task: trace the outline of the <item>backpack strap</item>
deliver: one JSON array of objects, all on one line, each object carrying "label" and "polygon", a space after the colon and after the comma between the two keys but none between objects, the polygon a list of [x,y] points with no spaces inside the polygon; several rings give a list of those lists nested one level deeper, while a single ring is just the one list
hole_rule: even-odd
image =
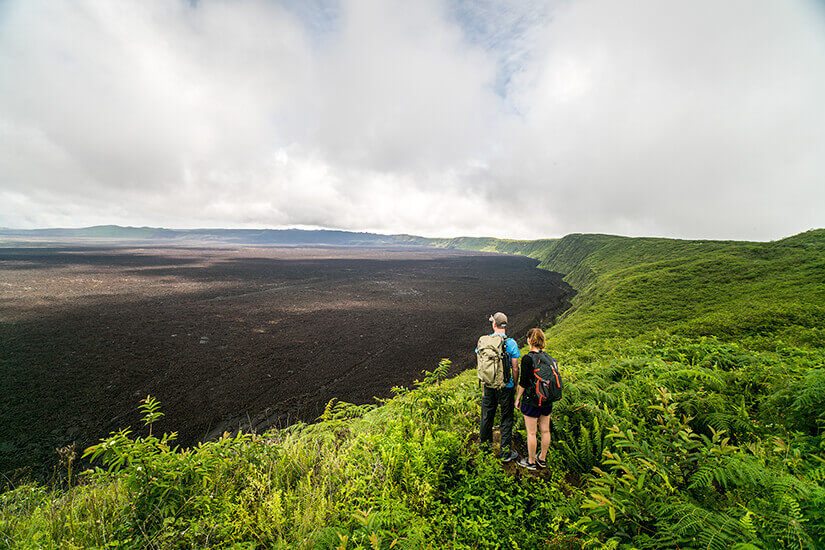
[{"label": "backpack strap", "polygon": [[512,365],[510,364],[509,355],[510,355],[507,350],[507,341],[508,337],[505,335],[498,335],[502,337],[502,361],[503,373],[508,385],[512,379]]}]

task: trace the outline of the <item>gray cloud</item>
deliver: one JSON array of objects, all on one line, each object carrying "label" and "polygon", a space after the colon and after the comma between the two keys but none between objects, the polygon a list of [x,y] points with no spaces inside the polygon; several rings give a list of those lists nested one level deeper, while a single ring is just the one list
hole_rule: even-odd
[{"label": "gray cloud", "polygon": [[0,8],[0,225],[23,227],[115,223],[171,226],[311,226],[435,235],[471,234],[529,238],[584,231],[693,237],[771,239],[823,224],[825,211],[825,109],[825,15],[817,2],[612,2],[605,0],[494,2],[315,1],[295,2],[205,0],[198,2],[6,1]]}]

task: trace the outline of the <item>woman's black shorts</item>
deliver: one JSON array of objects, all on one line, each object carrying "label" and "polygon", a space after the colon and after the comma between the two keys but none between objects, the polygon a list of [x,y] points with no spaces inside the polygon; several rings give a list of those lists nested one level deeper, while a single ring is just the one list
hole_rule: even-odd
[{"label": "woman's black shorts", "polygon": [[523,415],[535,418],[537,418],[540,416],[547,416],[551,414],[552,408],[552,403],[542,406],[537,406],[522,402],[519,407]]}]

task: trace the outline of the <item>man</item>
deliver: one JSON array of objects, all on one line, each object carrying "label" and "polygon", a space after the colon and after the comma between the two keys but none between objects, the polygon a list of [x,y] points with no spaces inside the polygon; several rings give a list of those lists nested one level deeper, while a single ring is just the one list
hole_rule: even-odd
[{"label": "man", "polygon": [[482,447],[492,447],[492,430],[497,406],[501,406],[501,422],[500,426],[501,442],[499,457],[503,462],[509,462],[519,457],[518,453],[511,448],[514,411],[515,382],[519,377],[519,362],[520,354],[518,346],[515,340],[506,336],[507,317],[504,313],[498,312],[488,318],[492,325],[493,335],[500,335],[504,340],[504,355],[503,359],[505,371],[509,367],[511,371],[510,381],[499,390],[484,384],[481,408],[480,437]]}]

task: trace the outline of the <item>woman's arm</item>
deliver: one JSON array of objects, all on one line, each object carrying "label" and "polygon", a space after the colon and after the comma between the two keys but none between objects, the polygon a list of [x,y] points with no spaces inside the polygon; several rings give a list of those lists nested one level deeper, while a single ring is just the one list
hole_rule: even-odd
[{"label": "woman's arm", "polygon": [[529,378],[528,373],[532,372],[531,370],[532,360],[528,353],[522,356],[519,382],[517,385],[517,392],[515,402],[515,407],[518,408],[520,400],[523,395],[526,388],[529,384]]}]

